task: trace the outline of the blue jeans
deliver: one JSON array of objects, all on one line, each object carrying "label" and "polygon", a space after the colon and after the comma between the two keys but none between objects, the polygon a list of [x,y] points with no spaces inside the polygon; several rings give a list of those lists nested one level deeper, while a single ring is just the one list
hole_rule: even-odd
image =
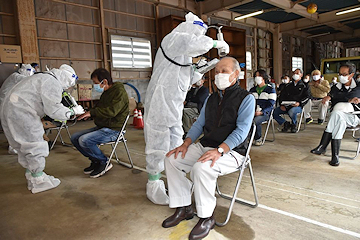
[{"label": "blue jeans", "polygon": [[282,125],[286,120],[279,115],[287,113],[291,119],[293,124],[295,124],[296,126],[297,120],[297,114],[301,113],[302,112],[302,108],[299,106],[297,107],[293,107],[287,111],[282,111],[279,106],[275,109],[273,115],[274,115],[274,119],[278,122],[279,125]]},{"label": "blue jeans", "polygon": [[120,132],[121,131],[117,131],[107,128],[102,128],[96,127],[88,129],[78,132],[74,133],[71,138],[71,142],[76,148],[78,150],[86,157],[87,157],[92,161],[99,161],[103,164],[107,163],[107,158],[98,147],[99,144],[113,141],[117,141],[116,140]]},{"label": "blue jeans", "polygon": [[259,115],[254,118],[254,121],[256,125],[255,139],[256,140],[260,139],[262,134],[262,130],[261,125],[262,127],[262,122],[267,121],[269,119],[269,115]]}]

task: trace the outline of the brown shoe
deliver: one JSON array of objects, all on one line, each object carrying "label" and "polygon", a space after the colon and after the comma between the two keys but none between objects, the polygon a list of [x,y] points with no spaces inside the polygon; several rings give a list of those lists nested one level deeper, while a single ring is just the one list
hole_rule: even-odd
[{"label": "brown shoe", "polygon": [[192,219],[194,216],[194,212],[191,204],[190,206],[182,207],[178,207],[173,215],[164,220],[162,224],[162,227],[167,228],[172,227],[178,225],[181,221],[186,219],[187,220]]},{"label": "brown shoe", "polygon": [[196,240],[205,238],[209,233],[211,229],[213,229],[215,225],[215,220],[213,216],[212,216],[208,218],[200,218],[198,222],[195,226],[190,233],[189,238],[189,240]]}]

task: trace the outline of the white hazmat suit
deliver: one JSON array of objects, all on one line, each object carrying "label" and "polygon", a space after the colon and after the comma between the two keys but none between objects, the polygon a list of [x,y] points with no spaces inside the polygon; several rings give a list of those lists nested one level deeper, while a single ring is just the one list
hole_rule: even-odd
[{"label": "white hazmat suit", "polygon": [[[10,75],[3,83],[0,89],[0,113],[2,108],[1,107],[6,94],[17,84],[25,78],[31,76],[35,73],[35,69],[29,64],[22,64],[20,68],[15,72]],[[8,150],[9,154],[17,154],[17,152],[10,144]]]},{"label": "white hazmat suit", "polygon": [[57,187],[60,183],[60,180],[46,174],[43,171],[45,167],[45,159],[49,153],[48,144],[43,138],[44,131],[42,123],[40,119],[45,115],[58,120],[68,120],[73,113],[70,109],[61,104],[63,89],[67,89],[75,84],[77,77],[73,68],[63,63],[59,69],[53,69],[44,73],[39,73],[32,76],[18,84],[6,95],[2,105],[1,120],[3,129],[10,145],[18,151],[18,161],[23,167],[27,169],[25,175],[28,181],[28,189],[35,193],[40,192]]},{"label": "white hazmat suit", "polygon": [[144,131],[146,144],[146,168],[149,175],[149,179],[146,188],[147,196],[149,200],[156,204],[168,204],[169,200],[165,188],[164,182],[160,179],[161,173],[164,169],[164,159],[167,152],[182,144],[183,129],[182,128],[182,119],[183,105],[189,86],[197,81],[201,79],[202,75],[196,74],[191,66],[192,62],[192,58],[204,54],[214,47],[229,47],[224,41],[217,41],[205,35],[207,27],[202,20],[191,12],[186,15],[186,21],[180,24],[170,33],[164,37],[161,43],[161,48],[157,52],[154,63],[152,76],[146,93],[144,122],[145,121]]}]

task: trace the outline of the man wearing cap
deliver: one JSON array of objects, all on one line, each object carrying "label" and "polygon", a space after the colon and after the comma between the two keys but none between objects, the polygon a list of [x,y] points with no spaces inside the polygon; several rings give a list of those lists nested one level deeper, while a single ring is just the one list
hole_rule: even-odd
[{"label": "man wearing cap", "polygon": [[10,144],[18,153],[18,162],[26,169],[25,176],[27,180],[28,188],[32,193],[36,193],[48,190],[56,187],[60,184],[60,180],[43,172],[45,165],[45,159],[49,153],[48,144],[43,138],[44,132],[43,125],[40,119],[46,114],[52,118],[64,121],[70,119],[72,115],[79,113],[66,107],[61,103],[63,90],[75,85],[77,76],[73,68],[63,63],[58,70],[54,68],[46,72],[33,75],[26,80],[12,88],[10,92],[6,94],[3,102],[1,116],[1,121],[4,132]]}]

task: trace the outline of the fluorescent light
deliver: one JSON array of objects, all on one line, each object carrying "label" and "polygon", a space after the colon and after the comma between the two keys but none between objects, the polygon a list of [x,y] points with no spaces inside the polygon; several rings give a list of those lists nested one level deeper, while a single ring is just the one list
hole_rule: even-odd
[{"label": "fluorescent light", "polygon": [[311,38],[318,37],[331,34],[330,32],[325,32],[327,33],[324,33],[313,35],[308,36],[307,38]]},{"label": "fluorescent light", "polygon": [[345,14],[356,11],[359,11],[360,9],[360,7],[356,7],[358,8],[355,8],[343,11],[335,13],[337,14],[335,15],[340,15]]},{"label": "fluorescent light", "polygon": [[262,14],[263,12],[264,14],[264,10],[262,10],[248,14],[237,17],[235,17],[235,20],[239,20],[244,19],[250,17],[251,17]]}]

